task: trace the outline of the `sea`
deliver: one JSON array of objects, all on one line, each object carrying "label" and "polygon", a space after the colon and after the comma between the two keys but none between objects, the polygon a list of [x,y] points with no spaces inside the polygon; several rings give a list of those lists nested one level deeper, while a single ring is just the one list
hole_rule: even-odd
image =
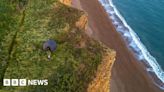
[{"label": "sea", "polygon": [[126,42],[128,46],[134,53],[138,59],[140,61],[146,64],[148,73],[150,73],[150,76],[155,77],[154,79],[154,83],[159,87],[164,90],[164,40],[164,0],[99,0],[99,1],[102,5],[108,14],[117,31],[118,31]]}]

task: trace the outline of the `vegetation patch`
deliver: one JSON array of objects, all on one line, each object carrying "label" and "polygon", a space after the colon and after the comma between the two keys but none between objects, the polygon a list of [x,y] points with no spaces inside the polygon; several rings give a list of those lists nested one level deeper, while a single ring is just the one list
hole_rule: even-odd
[{"label": "vegetation patch", "polygon": [[[19,7],[19,5],[22,5],[22,1],[27,1],[25,0],[1,0],[0,5],[0,12],[2,11],[4,13],[0,13],[0,59],[0,69],[1,87],[0,92],[10,92],[8,91],[15,92],[85,92],[87,88],[88,84],[93,78],[95,74],[97,67],[102,60],[102,57],[105,51],[101,44],[91,39],[84,34],[83,30],[78,29],[75,24],[84,13],[82,12],[62,4],[56,0],[30,0],[25,3],[23,7]],[[48,79],[48,86],[37,86],[15,87],[2,87],[2,78],[21,79]],[[43,42],[49,39],[55,40],[57,43],[57,48],[55,52],[51,54],[51,59],[47,58],[49,52],[44,51],[42,48]],[[85,46],[80,46],[82,42]]]}]

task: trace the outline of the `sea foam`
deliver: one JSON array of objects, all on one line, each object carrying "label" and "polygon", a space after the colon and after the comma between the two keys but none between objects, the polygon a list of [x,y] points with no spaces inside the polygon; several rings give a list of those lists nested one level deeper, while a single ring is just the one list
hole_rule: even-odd
[{"label": "sea foam", "polygon": [[158,83],[160,82],[155,82],[155,83],[159,88],[164,89],[164,72],[161,68],[159,64],[157,62],[155,58],[151,55],[150,54],[146,48],[142,43],[140,40],[140,39],[130,26],[129,26],[125,20],[121,15],[117,9],[114,5],[112,1],[113,0],[99,0],[99,1],[102,5],[108,14],[110,18],[112,21],[112,22],[116,29],[122,36],[126,41],[129,47],[130,48],[131,48],[133,52],[134,52],[136,56],[139,60],[144,62],[150,66],[151,67],[147,68],[148,72],[150,72],[150,70],[154,73],[157,78],[162,82]]}]

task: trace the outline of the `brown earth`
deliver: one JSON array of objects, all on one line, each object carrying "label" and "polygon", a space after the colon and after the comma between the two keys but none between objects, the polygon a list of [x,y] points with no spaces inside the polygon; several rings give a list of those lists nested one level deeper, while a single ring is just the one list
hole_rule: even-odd
[{"label": "brown earth", "polygon": [[59,0],[60,2],[66,5],[71,6],[72,0]]},{"label": "brown earth", "polygon": [[[103,48],[104,48],[103,51],[104,53],[102,58],[103,58],[102,62],[98,66],[97,70],[91,82],[87,83],[87,87],[88,86],[86,90],[88,92],[109,92],[110,90],[110,86],[111,74],[111,70],[114,63],[115,62],[116,52],[110,49],[106,46],[102,44]],[[88,27],[88,17],[86,13],[84,13],[75,24],[77,28],[84,30],[88,34],[89,32],[87,31]],[[73,3],[77,4],[75,5],[77,6],[73,6],[73,7],[78,9],[81,10],[83,9],[80,7],[79,6],[80,6],[80,2],[78,1],[72,2],[72,0],[60,0],[60,2],[64,4],[69,6]],[[86,46],[87,40],[88,39],[85,35],[85,39],[81,40],[77,45],[76,47],[79,48],[84,48]],[[84,67],[82,64],[81,66],[82,70]],[[78,6],[78,8],[76,7]]]},{"label": "brown earth", "polygon": [[88,17],[85,13],[84,15],[82,15],[78,21],[77,21],[75,25],[77,26],[75,27],[79,27],[77,28],[82,29],[87,30],[87,26],[86,26],[88,22]]},{"label": "brown earth", "polygon": [[[116,31],[111,21],[105,11],[101,5],[98,1],[99,0],[73,0],[72,5],[73,3],[73,6],[78,8],[79,9],[83,9],[88,15],[88,21],[89,19],[88,26],[88,34],[98,40],[99,40],[104,43],[111,48],[116,50],[117,54],[116,57],[116,61],[114,65],[112,70],[112,74],[111,83],[110,92],[163,92],[163,91],[156,87],[153,83],[150,78],[147,74],[145,69],[141,63],[137,61],[137,60],[132,53],[127,47],[124,40],[122,38]],[[102,92],[104,91],[100,91],[98,92]]]},{"label": "brown earth", "polygon": [[93,81],[89,84],[87,91],[88,92],[108,92],[110,91],[110,87],[109,83],[110,85],[111,75],[111,70],[113,65],[115,61],[115,56],[116,54],[113,50],[111,54],[111,51],[106,51],[109,52],[105,54],[107,55],[104,55],[102,63],[100,64],[97,71],[96,76]]}]

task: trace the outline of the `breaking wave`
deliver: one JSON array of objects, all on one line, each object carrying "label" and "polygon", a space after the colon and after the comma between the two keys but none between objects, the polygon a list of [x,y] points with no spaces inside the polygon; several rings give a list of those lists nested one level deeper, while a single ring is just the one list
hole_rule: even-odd
[{"label": "breaking wave", "polygon": [[140,40],[140,39],[130,26],[129,26],[125,20],[121,15],[117,9],[114,5],[112,1],[113,0],[99,0],[99,1],[102,5],[106,11],[112,21],[112,22],[116,29],[122,36],[126,41],[128,43],[129,49],[130,47],[135,54],[137,58],[141,61],[142,61],[148,65],[150,67],[147,67],[147,71],[150,72],[150,73],[155,75],[157,79],[158,79],[160,80],[154,83],[159,87],[159,88],[164,89],[164,72],[161,68],[159,64],[157,63],[156,59],[152,56],[150,54],[146,48],[142,43]]}]

